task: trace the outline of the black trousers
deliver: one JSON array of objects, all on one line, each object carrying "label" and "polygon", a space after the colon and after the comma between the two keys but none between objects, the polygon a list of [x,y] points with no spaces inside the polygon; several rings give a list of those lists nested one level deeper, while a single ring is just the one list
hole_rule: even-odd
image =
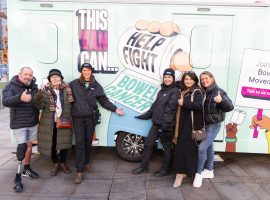
[{"label": "black trousers", "polygon": [[93,134],[95,130],[95,125],[92,117],[88,118],[73,118],[73,126],[75,134],[75,139],[76,141],[75,146],[75,150],[76,164],[77,172],[83,172],[84,170],[85,165],[89,163],[91,158],[91,150],[92,144]]},{"label": "black trousers", "polygon": [[57,144],[57,132],[56,123],[54,123],[53,133],[52,140],[51,157],[53,163],[59,163],[57,162],[64,163],[65,163],[67,158],[68,150],[66,149],[60,150],[59,154],[58,156],[56,148]]},{"label": "black trousers", "polygon": [[[153,124],[148,134],[146,141],[145,140],[144,150],[143,157],[142,155],[141,167],[145,169],[148,169],[149,165],[149,161],[151,157],[153,151],[154,145],[157,139],[160,138],[162,144],[164,149],[164,157],[161,169],[165,170],[169,170],[171,165],[172,150],[171,133],[164,132],[162,133],[159,132],[160,127],[154,124]],[[160,134],[168,134],[164,136]]]}]

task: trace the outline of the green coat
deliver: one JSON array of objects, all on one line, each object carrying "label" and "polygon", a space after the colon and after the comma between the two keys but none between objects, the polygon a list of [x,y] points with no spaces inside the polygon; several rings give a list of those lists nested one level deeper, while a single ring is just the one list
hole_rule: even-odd
[{"label": "green coat", "polygon": [[[45,155],[51,156],[52,139],[53,133],[53,127],[55,112],[50,110],[50,101],[48,93],[45,89],[41,91],[37,92],[34,98],[34,104],[36,108],[42,111],[41,114],[37,137],[38,145],[38,150],[40,154]],[[56,150],[69,149],[72,147],[72,130],[70,129],[58,129],[57,132],[57,141]],[[71,119],[71,104],[68,100],[67,92],[65,88],[64,89],[64,106],[63,108],[61,117],[72,120]]]}]

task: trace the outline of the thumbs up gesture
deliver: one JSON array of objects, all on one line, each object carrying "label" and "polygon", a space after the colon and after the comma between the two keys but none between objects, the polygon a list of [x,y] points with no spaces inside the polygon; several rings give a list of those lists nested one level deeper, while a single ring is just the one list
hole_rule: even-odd
[{"label": "thumbs up gesture", "polygon": [[178,103],[181,107],[183,104],[183,100],[184,102],[183,96],[181,94],[179,101],[178,99]]},{"label": "thumbs up gesture", "polygon": [[22,100],[20,101],[26,102],[30,102],[31,100],[31,95],[29,94],[27,94],[27,88],[21,95],[20,99]]},{"label": "thumbs up gesture", "polygon": [[220,95],[220,91],[218,91],[218,94],[215,98],[214,96],[214,100],[216,103],[220,103],[222,100],[222,96]]}]

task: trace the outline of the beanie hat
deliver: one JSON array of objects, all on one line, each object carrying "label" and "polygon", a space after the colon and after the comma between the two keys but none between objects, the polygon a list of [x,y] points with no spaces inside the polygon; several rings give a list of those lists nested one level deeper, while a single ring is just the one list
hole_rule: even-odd
[{"label": "beanie hat", "polygon": [[64,77],[62,75],[61,71],[57,69],[51,69],[49,72],[49,76],[48,74],[47,78],[50,83],[50,77],[54,75],[56,75],[60,76],[63,81]]},{"label": "beanie hat", "polygon": [[175,71],[173,69],[169,68],[165,69],[163,73],[163,78],[165,75],[169,75],[173,77],[173,80],[175,80]]},{"label": "beanie hat", "polygon": [[89,63],[84,63],[81,65],[80,72],[82,72],[83,68],[88,68],[92,70],[93,72],[93,68],[91,64]]}]

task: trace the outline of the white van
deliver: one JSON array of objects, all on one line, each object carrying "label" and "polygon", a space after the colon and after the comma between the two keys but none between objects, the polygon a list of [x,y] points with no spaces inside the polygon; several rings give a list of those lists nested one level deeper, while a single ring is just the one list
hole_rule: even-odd
[{"label": "white van", "polygon": [[[235,104],[235,111],[228,113],[215,142],[215,151],[259,153],[270,154],[270,148],[270,86],[270,1],[203,1],[162,1],[120,0],[116,1],[66,0],[7,0],[9,36],[9,71],[10,77],[18,73],[18,69],[23,66],[32,66],[39,85],[43,84],[50,69],[57,68],[61,70],[66,81],[71,81],[79,76],[78,67],[82,62],[89,62],[94,66],[96,78],[103,86],[108,97],[119,107],[123,108],[126,114],[121,118],[101,108],[102,118],[102,123],[96,127],[96,144],[102,146],[116,146],[120,156],[128,160],[135,161],[140,160],[143,150],[143,145],[151,124],[150,120],[146,121],[138,120],[133,117],[148,110],[154,100],[159,89],[162,77],[162,73],[165,68],[171,67],[176,71],[177,77],[181,77],[182,71],[193,70],[199,75],[204,70],[213,72],[219,86],[224,89]],[[255,119],[260,119],[255,129],[248,128]]]}]

